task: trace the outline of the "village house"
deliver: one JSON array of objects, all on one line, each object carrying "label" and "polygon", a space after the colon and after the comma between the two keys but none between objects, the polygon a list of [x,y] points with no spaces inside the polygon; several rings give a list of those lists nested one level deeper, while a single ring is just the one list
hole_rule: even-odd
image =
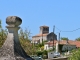
[{"label": "village house", "polygon": [[53,40],[53,36],[54,34],[54,39],[57,40],[57,35],[52,32],[49,33],[49,27],[44,25],[45,26],[40,26],[40,33],[34,36],[32,36],[32,43],[42,43],[44,41],[52,41]]},{"label": "village house", "polygon": [[[70,51],[70,50],[72,50],[77,48],[80,48],[80,41],[73,41],[73,40],[68,40],[67,42],[66,40],[60,40],[59,42],[58,40],[54,40],[54,43],[53,43],[53,41],[46,42],[44,46],[44,50],[48,50],[53,48],[53,46],[55,47],[57,42],[59,45],[63,45],[63,47],[62,47],[62,51],[65,51],[66,50]],[[54,44],[54,45],[53,45]]]}]

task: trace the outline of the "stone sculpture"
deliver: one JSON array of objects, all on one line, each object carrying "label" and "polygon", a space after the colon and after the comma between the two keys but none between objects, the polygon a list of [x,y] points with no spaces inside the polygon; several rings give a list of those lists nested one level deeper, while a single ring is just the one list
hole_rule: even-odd
[{"label": "stone sculpture", "polygon": [[6,18],[6,23],[9,25],[5,27],[8,29],[8,35],[6,40],[0,50],[0,60],[33,60],[30,56],[29,57],[21,46],[18,35],[18,31],[20,27],[18,26],[22,23],[22,19],[16,16],[10,16]]}]

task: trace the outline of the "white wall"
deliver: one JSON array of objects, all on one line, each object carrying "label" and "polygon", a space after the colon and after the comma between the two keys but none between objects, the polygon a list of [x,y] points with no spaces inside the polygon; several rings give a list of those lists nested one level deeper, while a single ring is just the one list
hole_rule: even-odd
[{"label": "white wall", "polygon": [[54,47],[49,47],[49,45],[47,44],[44,45],[44,50],[48,50],[53,48]]},{"label": "white wall", "polygon": [[49,49],[48,44],[45,44],[44,46],[44,50],[48,50]]},{"label": "white wall", "polygon": [[[76,49],[76,45],[63,45],[62,50],[64,51],[68,49],[68,51],[75,49]],[[44,45],[44,50],[48,50],[53,48],[54,47],[49,47],[49,45],[47,44]]]},{"label": "white wall", "polygon": [[53,58],[54,56],[54,52],[52,51],[53,52],[48,52],[48,58]]},{"label": "white wall", "polygon": [[[47,37],[45,36],[43,36],[43,41],[47,40]],[[42,37],[39,37],[41,44],[42,42]]]},{"label": "white wall", "polygon": [[[38,37],[33,37],[32,39],[33,43],[35,40],[40,40],[40,43],[42,43],[42,36]],[[43,41],[47,40],[47,37],[45,36],[43,36]]]}]

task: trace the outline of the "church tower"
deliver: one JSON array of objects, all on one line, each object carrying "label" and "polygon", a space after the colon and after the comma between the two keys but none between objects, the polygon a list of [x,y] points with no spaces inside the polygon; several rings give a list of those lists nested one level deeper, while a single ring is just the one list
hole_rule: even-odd
[{"label": "church tower", "polygon": [[49,27],[44,25],[45,26],[40,26],[40,34],[44,34],[49,33]]}]

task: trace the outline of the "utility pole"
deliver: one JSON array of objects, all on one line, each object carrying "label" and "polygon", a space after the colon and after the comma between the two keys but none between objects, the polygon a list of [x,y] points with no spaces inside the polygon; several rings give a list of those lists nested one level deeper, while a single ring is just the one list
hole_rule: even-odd
[{"label": "utility pole", "polygon": [[59,33],[59,44],[60,42],[60,31]]},{"label": "utility pole", "polygon": [[[59,34],[59,42],[58,42],[60,45],[60,31]],[[58,44],[58,50],[60,53],[60,48]]]},{"label": "utility pole", "polygon": [[42,32],[42,45],[43,43],[43,30]]},{"label": "utility pole", "polygon": [[54,37],[55,25],[53,27],[53,52],[54,50]]},{"label": "utility pole", "polygon": [[68,38],[66,41],[67,49],[67,53],[68,51]]}]

